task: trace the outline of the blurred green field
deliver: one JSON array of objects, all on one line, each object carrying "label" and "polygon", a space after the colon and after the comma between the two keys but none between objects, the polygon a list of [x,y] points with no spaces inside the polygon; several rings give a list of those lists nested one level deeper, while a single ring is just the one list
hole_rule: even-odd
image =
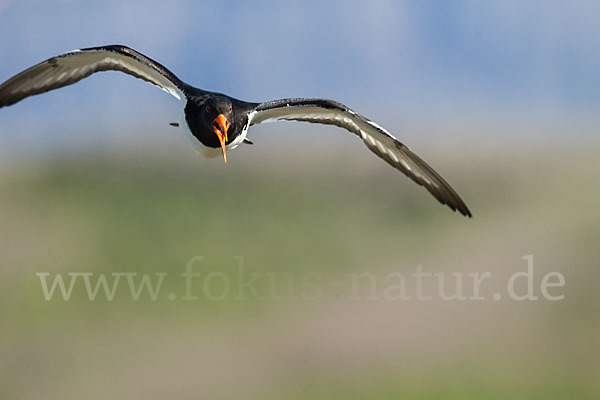
[{"label": "blurred green field", "polygon": [[[599,398],[600,392],[600,305],[597,294],[599,282],[600,193],[599,164],[595,151],[557,145],[536,149],[466,149],[451,153],[441,151],[425,156],[460,192],[475,215],[471,221],[441,206],[426,192],[384,164],[354,148],[348,150],[359,161],[303,155],[235,152],[227,166],[188,155],[154,154],[104,154],[4,162],[0,174],[0,398],[46,399],[162,398],[294,399],[298,398],[527,399]],[[316,271],[333,283],[353,272],[369,271],[381,277],[394,270],[409,273],[418,265],[431,272],[493,272],[493,289],[500,290],[511,274],[525,269],[524,255],[535,256],[536,282],[547,272],[559,271],[565,276],[564,301],[427,301],[349,300],[342,289],[328,288],[318,300],[206,299],[196,285],[197,301],[181,301],[184,289],[180,276],[191,257],[202,256],[201,273],[218,271],[234,279],[237,273],[237,256],[243,256],[245,271],[299,276]],[[112,302],[101,296],[90,302],[81,286],[76,287],[69,301],[44,299],[37,272],[168,273],[156,302],[143,295],[135,302],[120,289]]]}]

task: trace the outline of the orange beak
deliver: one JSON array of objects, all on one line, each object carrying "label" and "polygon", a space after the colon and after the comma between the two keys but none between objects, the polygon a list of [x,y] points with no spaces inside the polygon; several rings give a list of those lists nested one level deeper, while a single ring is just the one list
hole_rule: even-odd
[{"label": "orange beak", "polygon": [[227,162],[226,155],[226,143],[228,139],[227,137],[227,133],[229,126],[229,121],[222,115],[224,114],[219,114],[213,121],[213,128],[215,133],[219,139],[222,148],[224,161],[225,163]]}]

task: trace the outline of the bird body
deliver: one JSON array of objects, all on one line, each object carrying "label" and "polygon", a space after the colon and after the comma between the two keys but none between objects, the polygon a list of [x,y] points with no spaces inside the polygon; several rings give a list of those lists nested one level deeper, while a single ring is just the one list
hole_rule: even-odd
[{"label": "bird body", "polygon": [[181,101],[183,107],[179,122],[172,124],[184,131],[197,151],[205,157],[215,157],[221,155],[227,162],[227,152],[244,143],[253,144],[246,137],[250,126],[265,122],[290,120],[333,125],[343,128],[359,137],[371,151],[418,184],[423,186],[440,202],[468,217],[472,215],[461,198],[444,179],[419,157],[379,125],[342,104],[332,100],[321,99],[292,98],[259,103],[242,101],[221,93],[206,91],[185,83],[161,64],[128,47],[120,45],[110,45],[77,50],[59,55],[42,62],[16,75],[0,85],[0,108],[14,104],[27,97],[69,85],[87,77],[96,72],[112,70],[120,71],[152,83]]},{"label": "bird body", "polygon": [[227,134],[226,149],[231,150],[239,146],[246,137],[249,125],[249,112],[256,104],[241,101],[220,93],[206,92],[188,86],[179,123],[180,128],[191,141],[195,149],[206,158],[212,158],[221,155],[221,148],[219,138],[212,129],[205,129],[218,115],[223,115],[229,123]]}]

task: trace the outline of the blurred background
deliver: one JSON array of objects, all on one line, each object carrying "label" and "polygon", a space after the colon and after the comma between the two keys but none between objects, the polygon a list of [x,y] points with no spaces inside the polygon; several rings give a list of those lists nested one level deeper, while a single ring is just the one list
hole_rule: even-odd
[{"label": "blurred background", "polygon": [[[599,299],[600,171],[598,129],[600,121],[600,4],[593,1],[454,1],[290,2],[116,1],[0,1],[0,82],[44,59],[72,49],[114,43],[126,44],[161,62],[187,83],[254,102],[287,97],[324,97],[336,99],[383,125],[437,169],[465,199],[475,217],[470,221],[438,204],[429,194],[370,153],[354,136],[336,128],[288,122],[253,127],[248,137],[256,143],[233,151],[226,166],[219,159],[205,160],[195,154],[179,131],[167,126],[179,117],[179,102],[149,84],[118,73],[97,74],[73,86],[29,99],[0,111],[0,398],[38,399],[173,398],[253,399],[312,398],[596,399],[600,394],[600,303]],[[324,287],[322,295],[310,300],[259,298],[211,300],[202,294],[202,278],[193,284],[197,300],[185,301],[181,275],[192,257],[205,257],[193,268],[204,274],[219,272],[235,281],[241,256],[245,272],[300,277],[318,272],[326,282],[343,282],[349,274],[367,272],[380,279],[395,271],[410,276],[420,264],[428,272],[493,274],[479,301],[352,299],[348,287]],[[57,296],[46,302],[37,273],[92,273],[168,274],[155,301],[143,294],[135,302],[123,286],[110,302],[101,294],[90,302],[82,285],[76,285],[68,302]],[[536,295],[543,275],[556,271],[564,275],[563,301],[514,301],[505,296],[508,277],[527,268],[523,256],[534,254]],[[407,280],[407,293],[415,293],[414,281]]]}]

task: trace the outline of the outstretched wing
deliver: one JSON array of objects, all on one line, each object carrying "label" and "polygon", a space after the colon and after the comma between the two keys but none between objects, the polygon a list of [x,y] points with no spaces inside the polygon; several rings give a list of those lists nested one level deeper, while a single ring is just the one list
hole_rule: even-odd
[{"label": "outstretched wing", "polygon": [[258,104],[249,115],[250,125],[266,122],[282,120],[292,120],[333,125],[343,128],[359,136],[370,150],[395,168],[401,171],[415,182],[424,187],[440,202],[468,217],[471,217],[471,213],[461,198],[444,179],[419,157],[396,139],[388,132],[378,125],[340,103],[334,101],[322,99],[285,99]]},{"label": "outstretched wing", "polygon": [[120,71],[149,82],[157,86],[181,100],[184,99],[184,90],[185,84],[171,72],[159,63],[128,47],[117,45],[111,45],[77,50],[59,55],[42,62],[16,75],[0,85],[0,108],[14,104],[25,98],[76,83],[96,72],[113,70]]}]

